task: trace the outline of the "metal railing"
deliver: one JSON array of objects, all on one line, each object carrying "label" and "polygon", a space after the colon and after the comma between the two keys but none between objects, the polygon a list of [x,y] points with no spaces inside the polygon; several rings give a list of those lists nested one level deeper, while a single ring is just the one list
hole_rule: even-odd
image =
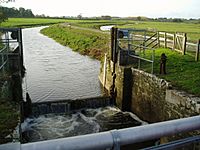
[{"label": "metal railing", "polygon": [[[155,36],[155,33],[153,31],[152,34],[154,35],[150,36],[146,36],[149,34],[147,30],[129,29],[118,29],[118,46],[123,48],[119,50],[123,50],[127,51],[129,56],[134,59],[138,60],[138,66],[137,64],[138,69],[142,69],[142,61],[144,61],[146,63],[150,63],[151,65],[151,69],[150,73],[154,74],[153,73],[154,71],[154,67],[155,49],[155,45],[158,46],[154,42],[152,46],[152,41],[148,39],[150,38],[150,39]],[[152,54],[150,54],[151,56],[150,57],[146,57],[145,52],[147,50]],[[127,36],[121,37],[120,37],[120,32],[125,33],[123,34]],[[153,42],[158,41],[155,38]],[[149,41],[150,41],[150,43],[146,43]]]},{"label": "metal railing", "polygon": [[2,39],[0,43],[2,47],[4,48],[0,49],[0,56],[1,54],[0,59],[1,59],[0,64],[0,71],[3,76],[5,73],[5,69],[6,69],[8,65],[7,66],[8,62],[8,58],[9,44],[9,36],[7,32],[6,32],[4,33],[3,34]]},{"label": "metal railing", "polygon": [[[14,150],[51,150],[67,150],[65,149],[74,150],[120,150],[120,146],[122,146],[137,143],[155,139],[180,133],[192,131],[200,129],[200,116],[194,116],[194,117],[179,119],[168,121],[151,124],[142,126],[127,128],[126,129],[114,130],[106,132],[97,133],[85,135],[66,138],[63,138],[45,141],[35,142],[33,143],[21,144],[21,146],[16,146],[16,144],[9,144],[0,146],[0,150],[7,150],[5,149]],[[179,143],[179,146],[184,144],[193,142],[200,139],[198,138],[200,137],[188,140],[186,139],[181,140],[183,144]],[[173,147],[174,142],[171,146]]]},{"label": "metal railing", "polygon": [[[0,53],[0,72],[3,76],[6,72],[4,71],[8,70],[9,56],[12,55],[12,56],[16,55],[20,57],[19,60],[22,62],[18,62],[23,64],[23,55],[22,38],[22,32],[20,28],[0,28],[0,32],[2,36],[0,38],[0,48],[1,46]],[[17,53],[13,53],[13,51],[17,48],[19,49]]]}]

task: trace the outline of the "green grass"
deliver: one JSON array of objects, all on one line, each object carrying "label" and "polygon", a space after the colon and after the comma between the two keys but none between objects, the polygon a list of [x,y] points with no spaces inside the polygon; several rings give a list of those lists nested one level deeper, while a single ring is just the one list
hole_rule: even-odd
[{"label": "green grass", "polygon": [[82,20],[78,20],[74,21],[72,20],[69,22],[73,25],[89,28],[99,29],[101,27],[99,26],[108,25],[115,25],[120,28],[131,28],[142,29],[146,29],[170,32],[186,32],[188,35],[188,41],[195,42],[200,38],[200,23],[194,23],[190,22],[184,23],[165,22],[161,22],[143,21],[136,21],[118,20],[86,20],[80,21]]},{"label": "green grass", "polygon": [[155,29],[160,31],[173,32],[186,32],[188,35],[188,40],[193,42],[197,42],[197,38],[198,40],[200,37],[200,24],[190,23],[182,23],[164,22],[151,22],[148,21],[144,22],[133,22],[127,25],[128,24],[121,26],[118,27],[125,28],[130,28],[147,29]]},{"label": "green grass", "polygon": [[5,22],[1,23],[1,26],[4,27],[26,27],[46,25],[58,23],[65,22],[67,21],[63,19],[52,19],[36,18],[10,18]]},{"label": "green grass", "polygon": [[[195,95],[200,96],[200,75],[199,77],[200,69],[199,71],[200,66],[200,62],[195,62],[193,57],[189,55],[183,55],[175,51],[168,49],[157,49],[155,53],[154,73],[159,77],[164,79],[170,82],[173,86],[188,92]],[[162,53],[165,53],[167,57],[167,61],[166,68],[167,74],[165,75],[159,75],[160,61],[160,57]],[[145,54],[146,54],[145,57],[148,58],[151,56],[151,51],[149,50],[147,50]],[[149,64],[147,64],[143,66],[143,69],[149,70],[151,69]]]},{"label": "green grass", "polygon": [[90,56],[99,60],[102,58],[103,58],[104,53],[108,50],[109,44],[109,36],[108,34],[104,34],[102,33],[89,30],[84,30],[77,28],[70,28],[65,26],[59,25],[53,25],[52,27],[46,28],[40,31],[44,34],[52,38],[56,41],[65,46],[68,46],[74,50],[72,51],[76,51],[80,53],[81,54]]},{"label": "green grass", "polygon": [[195,42],[200,38],[200,23],[195,23],[191,22],[183,23],[165,22],[161,22],[143,21],[139,21],[121,20],[66,20],[73,25],[81,27],[99,29],[101,26],[106,25],[115,25],[120,28],[129,28],[146,29],[170,32],[186,32],[188,35],[188,41]]}]

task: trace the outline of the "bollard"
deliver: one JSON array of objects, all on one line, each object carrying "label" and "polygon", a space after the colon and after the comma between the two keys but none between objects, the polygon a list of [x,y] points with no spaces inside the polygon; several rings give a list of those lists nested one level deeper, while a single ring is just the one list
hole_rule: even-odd
[{"label": "bollard", "polygon": [[166,74],[166,65],[167,57],[164,52],[163,54],[162,52],[160,62],[160,74]]}]

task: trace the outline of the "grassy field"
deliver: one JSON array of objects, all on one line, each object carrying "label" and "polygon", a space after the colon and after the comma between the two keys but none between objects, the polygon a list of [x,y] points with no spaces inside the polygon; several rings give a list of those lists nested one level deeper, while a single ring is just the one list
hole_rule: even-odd
[{"label": "grassy field", "polygon": [[[181,89],[190,93],[200,96],[200,78],[199,74],[200,72],[199,70],[200,66],[200,62],[195,62],[193,57],[189,55],[183,55],[175,51],[168,49],[156,49],[155,52],[154,75],[155,74],[159,77],[165,79],[170,82],[173,86],[179,89]],[[160,57],[162,53],[165,53],[167,57],[166,70],[167,74],[165,75],[161,75],[159,74],[160,64]],[[142,66],[142,69],[146,71],[150,72],[151,68],[151,64],[147,64]],[[148,58],[150,58],[152,53],[149,49],[145,53],[145,57]]]},{"label": "grassy field", "polygon": [[194,42],[196,42],[200,37],[200,23],[187,22],[187,23],[162,22],[142,21],[119,20],[77,20],[57,19],[53,19],[35,18],[9,18],[8,21],[2,23],[1,26],[6,27],[23,27],[41,25],[45,25],[58,23],[65,22],[69,23],[74,26],[76,26],[88,28],[98,29],[101,27],[99,26],[108,25],[115,25],[120,28],[132,28],[147,29],[171,32],[184,32],[188,33],[188,40]]},{"label": "grassy field", "polygon": [[24,27],[37,26],[46,25],[58,23],[64,22],[67,20],[61,19],[51,19],[35,18],[9,18],[7,21],[0,24],[2,28],[3,27]]},{"label": "grassy field", "polygon": [[155,29],[160,31],[175,32],[186,32],[188,35],[188,41],[195,42],[197,42],[197,39],[200,39],[200,24],[188,23],[181,23],[165,22],[136,22],[133,24],[128,24],[120,26],[118,27],[127,28],[131,28],[148,29]]},{"label": "grassy field", "polygon": [[109,21],[107,20],[102,20],[96,21],[98,20],[92,21],[93,20],[86,21],[68,21],[73,25],[74,25],[82,27],[98,29],[101,27],[99,26],[108,25],[116,25],[116,27],[121,28],[131,28],[142,29],[146,29],[170,32],[186,32],[188,35],[188,41],[195,42],[200,38],[200,22],[199,24],[195,23],[183,23],[165,22],[160,22],[142,21],[134,21],[116,20]]}]

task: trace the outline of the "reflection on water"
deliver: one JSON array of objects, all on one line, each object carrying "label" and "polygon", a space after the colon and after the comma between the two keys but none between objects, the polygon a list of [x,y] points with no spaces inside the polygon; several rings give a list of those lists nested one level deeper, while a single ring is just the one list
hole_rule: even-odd
[{"label": "reflection on water", "polygon": [[147,124],[145,123],[140,120],[134,115],[130,113],[121,111],[117,108],[113,107],[103,107],[105,108],[93,109],[88,109],[80,110],[80,111],[68,114],[58,115],[54,114],[42,115],[37,118],[30,118],[26,119],[24,123],[23,122],[22,127],[24,142],[32,142],[51,139],[81,135],[98,132],[111,130],[112,129],[119,129],[121,128],[137,126],[143,124]]},{"label": "reflection on water", "polygon": [[57,43],[53,40],[47,37],[40,34],[40,30],[44,27],[39,27],[35,28],[23,29],[24,52],[25,54],[25,66],[27,70],[26,78],[27,78],[28,91],[30,95],[33,102],[46,101],[61,99],[73,99],[86,98],[91,97],[101,96],[102,92],[98,78],[98,76],[100,65],[99,61],[88,58],[90,57],[80,55],[80,54],[74,52],[69,48],[61,45]]}]

